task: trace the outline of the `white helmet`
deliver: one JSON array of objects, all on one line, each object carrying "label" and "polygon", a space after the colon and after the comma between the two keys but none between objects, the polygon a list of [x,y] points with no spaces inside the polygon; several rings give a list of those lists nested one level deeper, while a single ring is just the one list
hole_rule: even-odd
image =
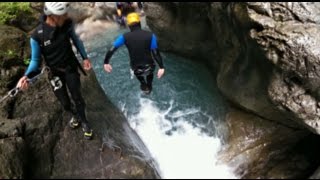
[{"label": "white helmet", "polygon": [[62,15],[68,12],[69,6],[69,2],[45,2],[44,11],[45,14],[48,15],[54,14],[55,15]]}]

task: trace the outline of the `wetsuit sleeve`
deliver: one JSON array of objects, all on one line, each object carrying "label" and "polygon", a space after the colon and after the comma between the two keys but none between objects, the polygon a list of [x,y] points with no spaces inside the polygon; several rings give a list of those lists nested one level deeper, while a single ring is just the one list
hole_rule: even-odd
[{"label": "wetsuit sleeve", "polygon": [[152,56],[153,58],[158,64],[161,69],[165,68],[164,67],[162,59],[160,52],[158,48],[156,36],[153,33],[150,47]]},{"label": "wetsuit sleeve", "polygon": [[40,65],[41,59],[41,55],[40,46],[38,42],[32,38],[30,38],[31,50],[31,60],[27,70],[25,73],[25,77],[26,75],[29,79],[30,78],[29,75],[33,72],[37,71]]},{"label": "wetsuit sleeve", "polygon": [[125,39],[123,35],[120,35],[113,44],[113,45],[108,51],[106,55],[104,60],[104,64],[109,64],[110,59],[116,50],[120,47],[125,44]]},{"label": "wetsuit sleeve", "polygon": [[123,35],[120,35],[113,44],[114,47],[117,48],[122,47],[120,46],[124,45],[125,41],[125,39]]},{"label": "wetsuit sleeve", "polygon": [[153,49],[157,49],[158,48],[156,36],[153,34],[152,36],[151,45],[150,49],[153,50]]},{"label": "wetsuit sleeve", "polygon": [[81,56],[83,60],[88,59],[88,57],[83,43],[79,38],[77,34],[75,32],[73,26],[70,32],[70,36],[75,46],[80,53]]}]

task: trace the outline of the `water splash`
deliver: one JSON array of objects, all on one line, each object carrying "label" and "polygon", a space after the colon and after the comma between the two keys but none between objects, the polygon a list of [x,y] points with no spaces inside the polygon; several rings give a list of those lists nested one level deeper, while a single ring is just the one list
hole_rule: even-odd
[{"label": "water splash", "polygon": [[191,125],[185,118],[191,113],[199,111],[197,110],[181,110],[172,114],[176,116],[179,115],[179,118],[175,123],[165,118],[172,111],[173,101],[171,101],[171,106],[166,110],[160,110],[151,99],[144,98],[140,98],[140,110],[138,114],[128,117],[130,125],[139,135],[148,148],[155,159],[158,163],[163,178],[168,179],[210,179],[215,178],[228,179],[232,179],[236,178],[229,167],[225,165],[221,165],[217,164],[217,153],[221,148],[220,139],[203,134],[200,129]]},{"label": "water splash", "polygon": [[111,63],[113,67],[113,72],[109,74],[104,73],[102,63],[106,52],[106,48],[111,46],[117,35],[125,32],[127,30],[109,29],[104,33],[89,43],[90,49],[94,49],[91,55],[94,68],[99,82],[107,95],[110,99],[124,114],[127,118],[131,126],[138,134],[147,147],[159,166],[162,178],[195,179],[214,179],[218,178],[225,179],[233,179],[237,178],[233,173],[231,168],[225,165],[218,164],[217,158],[217,154],[221,147],[220,139],[216,136],[220,135],[221,128],[216,128],[220,125],[226,111],[227,105],[220,95],[212,77],[204,65],[170,54],[162,53],[166,69],[166,73],[164,77],[159,80],[155,78],[153,84],[154,88],[152,93],[147,98],[141,95],[138,82],[131,72],[129,66],[128,53],[126,48],[119,48],[112,58]]}]

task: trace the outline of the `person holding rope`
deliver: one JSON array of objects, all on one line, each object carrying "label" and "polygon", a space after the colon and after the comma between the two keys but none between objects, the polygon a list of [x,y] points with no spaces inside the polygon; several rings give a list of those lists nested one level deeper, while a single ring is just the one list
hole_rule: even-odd
[{"label": "person holding rope", "polygon": [[[83,44],[74,31],[73,21],[68,18],[67,14],[69,7],[69,2],[45,2],[44,11],[44,15],[42,16],[40,24],[33,33],[30,40],[32,52],[31,61],[25,74],[19,81],[17,85],[17,88],[24,90],[28,88],[30,76],[37,70],[41,62],[41,54],[43,55],[46,66],[50,69],[49,80],[55,95],[66,111],[72,114],[72,118],[69,123],[71,128],[75,128],[81,125],[84,132],[84,137],[87,139],[91,139],[93,134],[86,117],[85,108],[86,105],[81,93],[80,75],[77,68],[79,68],[85,73],[77,59],[72,49],[71,40],[81,54],[83,61],[83,67],[86,71],[91,69],[91,63],[87,55]],[[67,89],[69,90],[72,99],[75,105],[75,110],[72,106]]]}]

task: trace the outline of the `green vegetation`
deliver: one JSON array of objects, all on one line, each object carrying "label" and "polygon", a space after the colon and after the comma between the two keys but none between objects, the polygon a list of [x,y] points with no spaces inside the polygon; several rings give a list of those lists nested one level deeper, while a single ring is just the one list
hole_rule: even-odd
[{"label": "green vegetation", "polygon": [[18,54],[13,50],[8,50],[5,52],[0,52],[0,57],[5,57],[11,59],[18,57]]},{"label": "green vegetation", "polygon": [[30,58],[26,58],[25,57],[24,62],[25,65],[29,65],[31,60]]},{"label": "green vegetation", "polygon": [[30,2],[0,2],[0,24],[4,24],[8,22],[9,20],[17,18],[19,15],[23,15],[31,13]]},{"label": "green vegetation", "polygon": [[12,50],[8,50],[6,54],[8,57],[12,57],[16,56],[14,51]]}]

